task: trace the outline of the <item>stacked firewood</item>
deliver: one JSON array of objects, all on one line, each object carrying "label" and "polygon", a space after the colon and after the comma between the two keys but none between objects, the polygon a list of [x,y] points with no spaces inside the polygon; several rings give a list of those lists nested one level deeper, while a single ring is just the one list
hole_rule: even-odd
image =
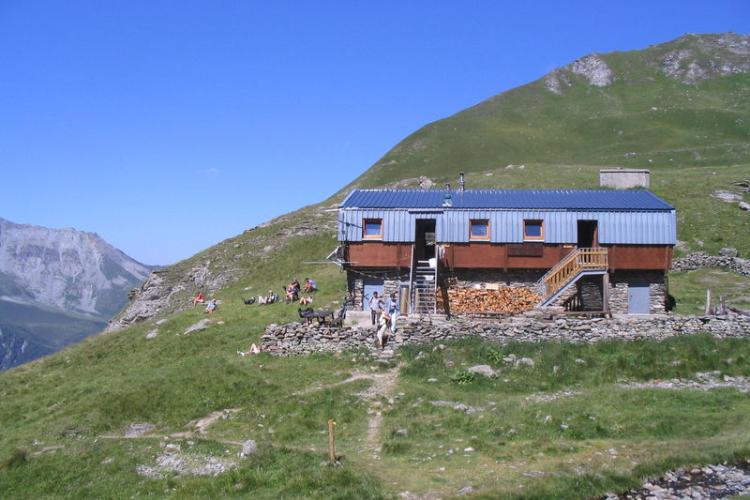
[{"label": "stacked firewood", "polygon": [[[498,289],[468,288],[448,288],[448,294],[450,309],[452,314],[473,313],[493,313],[516,314],[533,309],[539,302],[541,297],[530,288],[502,287]],[[442,295],[438,294],[439,303]]]}]

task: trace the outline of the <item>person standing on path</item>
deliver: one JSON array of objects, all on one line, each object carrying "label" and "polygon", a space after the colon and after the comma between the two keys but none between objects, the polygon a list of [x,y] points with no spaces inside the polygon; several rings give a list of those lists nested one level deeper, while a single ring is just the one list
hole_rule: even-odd
[{"label": "person standing on path", "polygon": [[386,307],[386,311],[390,319],[390,329],[392,334],[396,334],[396,321],[400,311],[400,305],[398,301],[396,292],[393,292],[391,295]]},{"label": "person standing on path", "polygon": [[383,306],[382,300],[379,296],[378,292],[375,291],[370,299],[369,304],[371,312],[371,318],[373,326],[377,326],[379,317],[381,312],[382,312]]}]

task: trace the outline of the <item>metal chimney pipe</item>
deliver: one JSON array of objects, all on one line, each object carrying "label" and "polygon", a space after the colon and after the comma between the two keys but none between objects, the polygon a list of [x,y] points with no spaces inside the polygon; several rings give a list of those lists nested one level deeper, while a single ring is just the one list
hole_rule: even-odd
[{"label": "metal chimney pipe", "polygon": [[465,183],[464,176],[464,172],[460,172],[459,177],[459,191],[463,193],[465,189]]}]

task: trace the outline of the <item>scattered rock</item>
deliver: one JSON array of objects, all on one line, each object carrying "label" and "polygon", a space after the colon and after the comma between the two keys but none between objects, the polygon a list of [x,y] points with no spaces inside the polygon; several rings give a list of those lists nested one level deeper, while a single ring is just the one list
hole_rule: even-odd
[{"label": "scattered rock", "polygon": [[523,358],[518,359],[516,363],[516,366],[521,366],[534,367],[535,363],[533,359],[527,357],[523,357]]},{"label": "scattered rock", "polygon": [[219,420],[227,420],[231,415],[240,411],[239,407],[232,409],[225,409],[213,412],[199,420],[188,422],[187,427],[193,428],[194,431],[200,434],[205,434],[208,427],[212,425]]},{"label": "scattered rock", "polygon": [[198,331],[201,331],[207,329],[211,323],[210,319],[205,318],[187,328],[185,332],[184,331],[182,335],[186,336]]},{"label": "scattered rock", "polygon": [[491,378],[495,376],[495,371],[488,365],[476,365],[468,368],[468,372],[477,374],[481,375],[485,377]]},{"label": "scattered rock", "polygon": [[750,394],[750,377],[725,375],[722,377],[720,372],[715,371],[711,372],[697,372],[694,379],[681,379],[677,378],[668,380],[657,380],[645,382],[636,382],[620,385],[623,387],[631,389],[671,389],[675,390],[688,389],[692,389],[706,391],[723,388],[733,388],[746,394]]},{"label": "scattered rock", "polygon": [[743,201],[738,204],[739,208],[744,211],[750,211],[750,204],[746,202]]},{"label": "scattered rock", "polygon": [[548,402],[556,400],[562,398],[574,397],[579,395],[582,393],[579,391],[568,390],[564,390],[553,393],[538,393],[527,396],[524,400],[530,402]]},{"label": "scattered rock", "polygon": [[725,257],[738,257],[738,251],[736,248],[732,247],[724,247],[719,250],[719,255]]},{"label": "scattered rock", "polygon": [[159,332],[158,329],[154,329],[150,331],[145,335],[146,340],[147,339],[153,339],[157,337]]},{"label": "scattered rock", "polygon": [[166,453],[161,455],[156,458],[156,464],[152,466],[140,465],[135,468],[138,474],[151,479],[163,479],[169,475],[174,474],[186,476],[216,476],[233,469],[237,467],[237,463],[228,459],[209,456],[189,454],[177,453]]},{"label": "scattered rock", "polygon": [[129,438],[139,437],[144,435],[154,430],[155,426],[150,423],[131,423],[125,431],[124,433],[124,437]]},{"label": "scattered rock", "polygon": [[742,201],[742,196],[736,193],[720,190],[716,190],[711,196],[724,202],[729,203],[736,203]]},{"label": "scattered rock", "polygon": [[241,458],[247,458],[253,455],[257,452],[257,443],[253,440],[248,440],[243,443],[242,448],[240,455]]},{"label": "scattered rock", "polygon": [[448,401],[440,400],[430,401],[430,404],[437,407],[448,407],[454,410],[463,412],[468,414],[472,414],[481,412],[486,409],[483,407],[475,407],[464,404],[464,403]]},{"label": "scattered rock", "polygon": [[457,491],[457,496],[464,496],[470,494],[474,492],[474,488],[471,486],[465,486]]},{"label": "scattered rock", "polygon": [[750,494],[750,468],[748,462],[736,465],[709,465],[701,468],[679,469],[668,472],[658,479],[644,482],[641,487],[621,494],[608,493],[602,498],[610,500],[621,499],[634,499],[641,500],[655,498],[678,498],[699,499],[728,498],[736,496],[742,496]]}]

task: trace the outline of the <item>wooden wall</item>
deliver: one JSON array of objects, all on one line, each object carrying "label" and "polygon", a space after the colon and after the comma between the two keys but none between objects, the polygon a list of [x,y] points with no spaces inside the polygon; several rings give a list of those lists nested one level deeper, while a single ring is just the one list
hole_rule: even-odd
[{"label": "wooden wall", "polygon": [[[572,245],[534,243],[525,244],[460,243],[444,245],[445,256],[443,265],[450,268],[477,269],[550,269],[573,249]],[[672,247],[668,245],[613,245],[604,247],[608,249],[610,270],[667,270],[671,267],[672,255]],[[407,268],[411,266],[411,243],[359,242],[348,244],[347,261],[353,267]]]}]

